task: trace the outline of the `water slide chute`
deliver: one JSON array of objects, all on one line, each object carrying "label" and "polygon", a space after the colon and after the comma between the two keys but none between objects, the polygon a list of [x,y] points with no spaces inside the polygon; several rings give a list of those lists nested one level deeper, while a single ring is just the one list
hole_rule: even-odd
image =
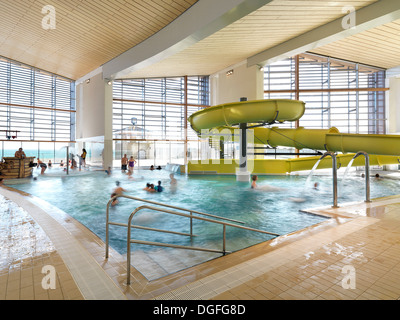
[{"label": "water slide chute", "polygon": [[191,115],[188,120],[194,130],[199,133],[204,129],[211,129],[223,126],[231,127],[243,123],[264,123],[292,121],[298,120],[304,115],[305,109],[305,103],[301,101],[285,99],[277,99],[275,100],[258,100],[224,104],[203,109]]},{"label": "water slide chute", "polygon": [[326,130],[321,129],[306,129],[302,127],[294,129],[284,129],[273,127],[275,128],[254,128],[254,134],[257,139],[254,143],[261,143],[275,147],[280,146],[293,147],[300,150],[305,148],[309,149],[348,153],[356,153],[361,150],[367,152],[368,154],[381,155],[400,156],[400,135],[394,135],[360,134],[344,134],[334,127]]},{"label": "water slide chute", "polygon": [[[237,126],[243,128],[243,123],[254,130],[254,143],[268,145],[272,147],[282,146],[304,149],[322,150],[346,153],[356,153],[362,150],[372,155],[387,156],[393,157],[385,157],[385,164],[397,163],[400,155],[400,135],[352,134],[341,134],[337,128],[323,129],[307,129],[302,127],[294,129],[279,128],[275,127],[267,128],[260,126],[277,122],[294,121],[299,120],[305,113],[305,103],[298,100],[276,99],[274,100],[261,100],[232,103],[210,107],[199,111],[191,115],[188,120],[194,130],[199,133],[203,130],[208,130],[216,128],[223,128],[233,130]],[[311,170],[307,166],[301,166],[302,170]],[[291,161],[305,161],[303,157]],[[271,163],[271,165],[279,165],[276,163]]]}]

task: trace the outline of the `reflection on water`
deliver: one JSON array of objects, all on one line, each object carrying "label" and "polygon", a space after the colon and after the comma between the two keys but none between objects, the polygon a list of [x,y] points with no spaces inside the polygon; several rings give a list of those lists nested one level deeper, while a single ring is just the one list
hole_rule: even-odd
[{"label": "reflection on water", "polygon": [[[125,194],[217,215],[246,222],[246,226],[284,235],[326,220],[326,218],[299,212],[300,210],[332,204],[332,182],[330,177],[317,176],[312,178],[313,182],[319,182],[318,190],[312,189],[313,183],[305,187],[306,176],[260,176],[258,182],[259,189],[254,190],[250,189],[250,184],[237,183],[235,176],[199,176],[189,177],[176,175],[177,186],[170,186],[169,171],[135,171],[133,179],[116,170],[109,176],[102,171],[65,176],[60,169],[50,169],[47,175],[28,180],[10,181],[7,184],[45,200],[61,209],[85,225],[105,240],[105,217],[106,205],[115,186],[116,181],[120,181],[122,187],[127,190]],[[175,235],[166,235],[140,230],[133,230],[133,237],[140,240],[157,241],[184,245],[207,246],[218,248],[222,247],[222,226],[200,221],[194,221],[194,233],[200,235],[193,240]],[[183,232],[189,232],[189,219],[173,216],[158,212],[141,211],[134,218],[134,224],[150,227]],[[272,238],[267,235],[227,228],[228,250],[233,251]],[[353,176],[344,181],[339,203],[364,200],[364,179]],[[386,179],[377,180],[371,179],[371,198],[398,194],[399,181]],[[122,198],[117,206],[111,209],[111,221],[127,223],[127,219],[133,210],[142,203]],[[112,246],[121,253],[126,253],[126,228],[111,227],[110,232]],[[165,188],[163,193],[150,194],[143,190],[147,182],[156,184],[160,180]],[[144,246],[143,250],[150,250]]]}]

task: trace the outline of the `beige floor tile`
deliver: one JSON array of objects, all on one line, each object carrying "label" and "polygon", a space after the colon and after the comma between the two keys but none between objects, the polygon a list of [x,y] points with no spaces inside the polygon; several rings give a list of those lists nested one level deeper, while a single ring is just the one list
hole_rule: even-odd
[{"label": "beige floor tile", "polygon": [[[265,300],[269,299],[298,300],[304,299],[311,300],[354,300],[383,299],[394,300],[400,298],[400,197],[390,197],[378,202],[334,210],[326,209],[325,212],[340,212],[342,216],[364,211],[372,217],[359,217],[352,215],[342,223],[316,232],[305,233],[300,237],[274,247],[266,243],[245,250],[156,280],[149,281],[133,268],[133,283],[128,289],[124,283],[126,276],[126,265],[124,257],[114,253],[108,261],[104,261],[104,244],[95,236],[75,222],[68,226],[68,231],[83,244],[87,244],[85,249],[124,293],[130,299],[150,299],[164,297],[194,296],[225,300]],[[42,254],[10,260],[7,266],[2,259],[0,269],[0,299],[72,300],[84,298],[62,257],[54,248],[45,234],[41,234],[40,238],[44,245]],[[55,265],[57,270],[57,290],[45,290],[40,286],[44,275],[40,272],[45,264]],[[342,269],[347,265],[354,266],[356,273],[356,289],[344,289],[340,286],[344,276]],[[35,225],[31,218],[27,218],[31,227]],[[42,232],[39,227],[33,227],[38,234]],[[101,290],[101,284],[92,288]],[[17,229],[21,231],[21,225],[17,224]]]}]

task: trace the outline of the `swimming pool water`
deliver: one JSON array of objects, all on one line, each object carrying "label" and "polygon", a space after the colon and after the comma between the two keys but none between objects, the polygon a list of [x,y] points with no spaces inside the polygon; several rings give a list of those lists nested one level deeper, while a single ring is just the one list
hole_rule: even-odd
[{"label": "swimming pool water", "polygon": [[[258,184],[260,188],[256,190],[250,189],[250,184],[236,182],[235,176],[190,176],[176,175],[177,187],[170,187],[169,171],[135,171],[132,181],[126,175],[116,170],[109,176],[101,171],[64,176],[61,171],[50,169],[46,175],[31,179],[8,181],[8,185],[36,196],[56,206],[86,226],[105,241],[106,206],[116,182],[120,181],[122,187],[127,190],[127,195],[217,215],[245,222],[246,226],[284,235],[324,221],[328,218],[300,212],[300,210],[332,204],[332,178],[323,176],[313,177],[311,186],[305,186],[307,176],[273,176],[259,177]],[[222,245],[222,226],[200,221],[194,221],[194,233],[199,236],[191,240],[187,237],[133,229],[132,234],[134,239],[220,249]],[[152,211],[140,211],[132,221],[137,225],[189,233],[189,219]],[[227,227],[227,251],[235,251],[272,238],[272,236]],[[339,203],[364,200],[364,180],[357,175],[346,179],[339,192]],[[110,210],[110,221],[126,223],[131,212],[143,203],[121,198],[119,204]],[[379,180],[371,179],[371,198],[398,194],[399,181],[386,179]],[[110,226],[110,245],[122,254],[126,253],[126,228]],[[162,181],[164,192],[151,194],[143,190],[147,182],[157,184],[158,179]],[[316,180],[320,184],[317,191],[311,187]],[[142,250],[151,250],[152,247],[135,245]],[[270,186],[279,189],[271,191]]]}]

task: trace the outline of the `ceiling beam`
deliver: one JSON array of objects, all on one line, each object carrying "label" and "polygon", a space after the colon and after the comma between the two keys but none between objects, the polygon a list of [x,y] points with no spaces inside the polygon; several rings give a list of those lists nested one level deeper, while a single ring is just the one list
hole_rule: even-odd
[{"label": "ceiling beam", "polygon": [[347,15],[289,40],[259,53],[247,59],[247,63],[248,67],[256,65],[263,66],[288,58],[307,51],[311,51],[316,48],[333,42],[396,20],[400,18],[400,0],[381,0],[362,8],[354,12],[355,22],[355,26],[351,28],[344,28],[343,25],[344,20],[349,20],[349,16]]},{"label": "ceiling beam", "polygon": [[103,77],[106,79],[115,79],[149,66],[162,60],[187,48],[247,15],[273,0],[200,0],[167,26],[154,35],[144,41],[103,65]]}]

